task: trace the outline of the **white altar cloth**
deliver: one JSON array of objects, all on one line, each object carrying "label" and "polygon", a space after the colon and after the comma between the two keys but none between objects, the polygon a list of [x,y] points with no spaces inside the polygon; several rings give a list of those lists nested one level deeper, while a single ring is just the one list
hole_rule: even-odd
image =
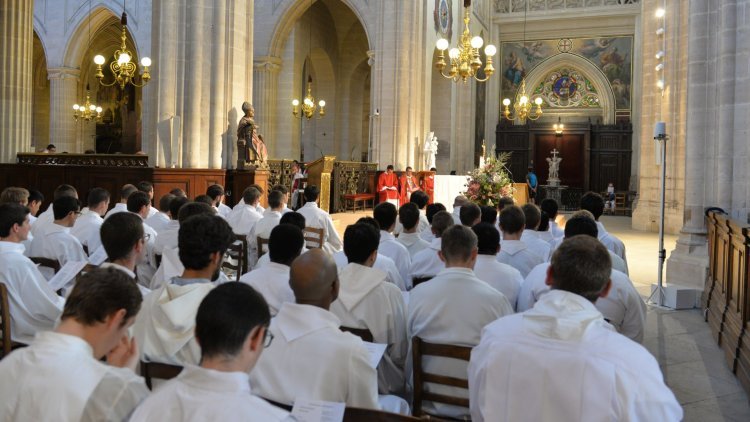
[{"label": "white altar cloth", "polygon": [[434,203],[442,203],[446,208],[448,212],[452,212],[452,208],[455,197],[459,195],[466,190],[466,186],[468,182],[468,176],[436,175],[434,181]]}]

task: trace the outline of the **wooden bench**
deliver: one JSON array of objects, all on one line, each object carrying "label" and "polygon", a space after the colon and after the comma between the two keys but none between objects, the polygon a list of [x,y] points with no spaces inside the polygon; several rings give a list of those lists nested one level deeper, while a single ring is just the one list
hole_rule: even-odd
[{"label": "wooden bench", "polygon": [[343,195],[344,203],[344,208],[346,212],[351,208],[352,212],[356,212],[358,203],[362,203],[361,204],[363,210],[367,208],[367,201],[371,201],[371,207],[374,207],[375,198],[375,194],[369,193],[361,193],[357,194],[347,194]]}]

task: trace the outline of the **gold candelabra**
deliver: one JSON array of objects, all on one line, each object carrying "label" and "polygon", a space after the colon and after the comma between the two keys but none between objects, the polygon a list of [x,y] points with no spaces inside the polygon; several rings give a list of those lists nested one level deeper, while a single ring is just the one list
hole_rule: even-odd
[{"label": "gold candelabra", "polygon": [[470,1],[465,1],[464,8],[464,29],[457,47],[449,48],[448,53],[450,64],[447,75],[444,70],[447,66],[445,58],[445,51],[449,46],[449,42],[444,38],[440,38],[435,45],[439,52],[435,66],[443,77],[450,79],[456,82],[460,79],[465,83],[472,77],[478,81],[483,82],[489,79],[494,72],[494,68],[492,64],[492,58],[497,52],[496,47],[491,44],[487,45],[484,50],[486,57],[486,64],[484,68],[485,78],[478,77],[478,70],[483,66],[480,57],[480,48],[484,45],[484,41],[481,37],[472,35],[469,29],[470,17]]},{"label": "gold candelabra", "polygon": [[147,57],[141,58],[141,63],[143,70],[140,76],[141,82],[139,83],[135,81],[138,65],[132,61],[133,55],[127,48],[126,41],[127,14],[123,11],[121,19],[122,28],[120,48],[114,52],[114,59],[109,66],[114,76],[114,80],[110,82],[105,82],[102,67],[105,62],[105,57],[101,55],[95,55],[94,60],[97,67],[95,76],[103,86],[111,86],[117,83],[122,90],[129,83],[137,87],[142,87],[146,85],[150,79],[150,73],[151,59]]},{"label": "gold candelabra", "polygon": [[73,117],[75,121],[82,120],[87,122],[94,120],[98,122],[102,120],[101,111],[102,113],[102,107],[94,105],[90,102],[90,98],[89,85],[87,85],[86,90],[86,99],[83,105],[75,104],[73,105],[74,113]]},{"label": "gold candelabra", "polygon": [[[326,103],[324,100],[320,100],[316,106],[315,99],[312,95],[312,77],[308,75],[307,88],[307,93],[305,97],[302,101],[302,104],[297,98],[293,99],[292,104],[293,108],[292,112],[294,117],[300,118],[305,117],[309,120],[313,117],[318,106],[321,108],[318,111],[319,118],[325,117],[325,107]],[[300,115],[300,104],[301,106],[302,115]]]},{"label": "gold candelabra", "polygon": [[503,113],[504,117],[509,120],[514,120],[517,118],[524,122],[527,119],[532,120],[536,120],[543,115],[541,106],[543,102],[542,97],[536,97],[533,102],[537,107],[533,108],[532,102],[526,92],[526,88],[525,79],[522,79],[520,89],[517,94],[513,106],[513,113],[511,113],[510,108],[511,101],[508,97],[503,100],[503,104],[505,107]]}]

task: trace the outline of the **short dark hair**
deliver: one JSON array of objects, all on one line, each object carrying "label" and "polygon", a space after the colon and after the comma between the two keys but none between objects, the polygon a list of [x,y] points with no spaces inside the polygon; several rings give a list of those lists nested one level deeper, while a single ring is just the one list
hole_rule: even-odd
[{"label": "short dark hair", "polygon": [[399,208],[398,215],[399,220],[405,229],[410,230],[415,227],[418,223],[420,218],[419,215],[419,209],[416,204],[411,202],[403,205]]},{"label": "short dark hair", "polygon": [[537,226],[537,231],[544,232],[549,230],[549,218],[546,212],[542,211],[540,215],[540,222],[538,228]]},{"label": "short dark hair", "polygon": [[211,290],[203,299],[198,308],[196,316],[195,336],[201,348],[202,358],[221,357],[229,357],[236,356],[251,333],[256,327],[267,327],[270,323],[270,313],[268,305],[262,295],[245,283],[224,283]]},{"label": "short dark hair", "polygon": [[144,207],[150,207],[151,202],[148,193],[141,191],[132,193],[127,200],[127,209],[129,212],[138,213]]},{"label": "short dark hair", "polygon": [[45,148],[48,149],[56,149],[56,146],[53,144],[47,144],[49,145]]},{"label": "short dark hair", "polygon": [[243,200],[245,204],[250,205],[256,201],[260,196],[260,191],[253,187],[248,187],[244,190],[243,195]]},{"label": "short dark hair", "polygon": [[127,200],[130,195],[138,191],[137,187],[131,184],[126,184],[121,188],[120,192],[120,196],[121,200]]},{"label": "short dark hair", "polygon": [[36,190],[29,190],[29,195],[28,199],[29,203],[33,202],[34,201],[40,202],[40,203],[44,201],[45,197],[44,196],[40,191]]},{"label": "short dark hair", "polygon": [[319,188],[315,185],[307,185],[304,190],[304,194],[303,194],[306,202],[313,202],[317,200],[319,196],[320,192]]},{"label": "short dark hair", "polygon": [[178,197],[187,197],[187,196],[184,190],[180,188],[174,188],[168,192]]},{"label": "short dark hair", "polygon": [[565,239],[552,255],[550,264],[552,276],[552,288],[566,291],[580,295],[594,303],[610,280],[612,264],[610,255],[606,248],[594,237],[580,235]]},{"label": "short dark hair", "polygon": [[53,201],[53,211],[55,220],[60,220],[64,218],[71,212],[76,212],[80,211],[80,203],[78,199],[74,197],[67,196],[63,196],[58,198]]},{"label": "short dark hair", "polygon": [[269,239],[268,250],[271,262],[280,263],[289,266],[294,259],[299,256],[304,245],[304,235],[301,229],[297,226],[290,224],[280,224],[272,229]]},{"label": "short dark hair", "polygon": [[275,185],[270,189],[273,191],[278,191],[282,193],[282,194],[286,194],[290,191],[289,190],[286,186],[279,184]]},{"label": "short dark hair", "polygon": [[358,223],[347,227],[344,233],[344,251],[349,263],[363,264],[379,246],[380,238],[380,232],[370,224]]},{"label": "short dark hair", "polygon": [[511,205],[501,210],[499,218],[499,223],[500,227],[503,232],[512,233],[510,234],[521,232],[525,226],[525,217],[521,208],[515,205]]},{"label": "short dark hair", "polygon": [[206,193],[212,200],[216,200],[219,196],[221,196],[225,194],[224,187],[218,184],[213,184],[207,188]]},{"label": "short dark hair", "polygon": [[180,209],[186,204],[190,202],[188,198],[184,196],[175,195],[174,199],[170,203],[169,209],[170,213],[170,218],[177,221]]},{"label": "short dark hair", "polygon": [[26,219],[26,217],[30,212],[29,208],[19,204],[20,203],[4,203],[0,205],[0,237],[9,237],[11,229],[15,224],[22,225]]},{"label": "short dark hair", "polygon": [[356,222],[356,224],[368,224],[374,227],[379,231],[380,230],[380,226],[378,222],[372,217],[360,217]]},{"label": "short dark hair", "polygon": [[564,231],[565,235],[565,238],[573,237],[579,235],[587,235],[596,238],[598,237],[598,227],[595,221],[590,218],[583,216],[574,216],[567,220]]},{"label": "short dark hair", "polygon": [[164,213],[170,212],[170,207],[171,203],[176,197],[176,196],[170,193],[163,195],[162,196],[159,201],[159,211],[163,212]]},{"label": "short dark hair", "polygon": [[177,218],[180,224],[181,224],[190,217],[198,215],[203,215],[212,216],[216,214],[213,207],[203,202],[189,202],[180,207]]},{"label": "short dark hair", "polygon": [[259,191],[261,195],[265,192],[263,188],[258,184],[252,184],[248,186],[251,187],[255,188]]},{"label": "short dark hair", "polygon": [[272,190],[268,195],[268,204],[270,208],[278,208],[282,206],[284,194],[280,191],[276,190]]},{"label": "short dark hair", "polygon": [[471,256],[472,250],[477,247],[477,237],[471,229],[462,225],[453,225],[444,231],[441,237],[441,252],[447,261],[467,261]]},{"label": "short dark hair", "polygon": [[295,226],[303,230],[306,226],[305,217],[301,214],[297,212],[291,211],[283,214],[280,219],[279,224],[290,224]]},{"label": "short dark hair", "polygon": [[441,211],[446,211],[446,207],[443,204],[439,203],[433,203],[426,206],[426,217],[430,225],[435,214]]},{"label": "short dark hair", "polygon": [[72,318],[83,325],[90,326],[104,321],[109,316],[122,309],[126,309],[123,325],[137,314],[140,309],[143,297],[135,282],[123,271],[111,267],[107,268],[97,268],[90,271],[77,278],[74,288],[65,302],[64,308],[61,316],[61,320]]},{"label": "short dark hair", "polygon": [[429,196],[423,191],[419,190],[412,193],[410,197],[410,202],[415,203],[420,210],[426,206],[429,201]]},{"label": "short dark hair", "polygon": [[203,194],[195,197],[194,202],[199,202],[204,203],[210,206],[214,205],[213,204],[213,201],[211,197],[207,195]]},{"label": "short dark hair", "polygon": [[558,204],[556,200],[551,198],[547,198],[541,201],[540,207],[542,211],[546,212],[550,219],[554,219],[557,217],[559,208]]},{"label": "short dark hair", "polygon": [[540,222],[541,214],[539,208],[535,204],[527,203],[522,206],[522,210],[524,214],[525,222],[525,228],[531,230],[536,230],[536,229]]},{"label": "short dark hair", "polygon": [[382,202],[375,207],[373,211],[373,217],[378,223],[381,229],[386,231],[390,228],[395,224],[398,213],[395,205],[389,202]]},{"label": "short dark hair", "polygon": [[497,253],[500,240],[500,235],[494,223],[482,222],[473,226],[472,230],[477,237],[478,241],[477,240],[478,253],[484,255],[496,255]]},{"label": "short dark hair", "polygon": [[53,194],[53,201],[61,197],[65,196],[76,197],[77,199],[78,194],[76,189],[72,186],[68,184],[60,184],[55,190]]},{"label": "short dark hair", "polygon": [[387,165],[386,170],[393,170],[394,168],[394,166],[392,165]]},{"label": "short dark hair", "polygon": [[477,219],[481,219],[481,211],[478,205],[472,203],[461,206],[459,213],[460,220],[463,225],[467,226],[471,226]]},{"label": "short dark hair", "polygon": [[105,250],[110,261],[126,258],[131,252],[135,246],[144,236],[144,231],[142,219],[137,215],[127,212],[121,212],[110,215],[101,225],[100,230],[101,242]]},{"label": "short dark hair", "polygon": [[501,210],[507,207],[507,206],[511,206],[515,204],[514,199],[511,197],[502,197],[498,200],[497,209]]},{"label": "short dark hair", "polygon": [[601,195],[595,192],[588,192],[581,197],[580,208],[591,212],[597,221],[602,214],[604,209],[604,200]]},{"label": "short dark hair", "polygon": [[210,255],[217,252],[224,254],[235,238],[233,231],[227,222],[222,218],[216,215],[194,215],[181,222],[178,234],[178,244],[180,261],[186,269],[200,270],[207,267],[210,262]]},{"label": "short dark hair", "polygon": [[441,237],[445,230],[454,225],[454,220],[452,215],[446,211],[440,211],[433,216],[431,225],[431,229],[436,237]]},{"label": "short dark hair", "polygon": [[89,207],[95,206],[103,202],[110,200],[110,194],[108,190],[101,188],[97,187],[90,190],[87,197],[87,203]]},{"label": "short dark hair", "polygon": [[153,191],[153,185],[151,182],[147,181],[141,181],[136,184],[137,189],[142,192],[148,193]]},{"label": "short dark hair", "polygon": [[484,205],[480,207],[481,213],[481,222],[490,223],[494,225],[497,221],[497,209],[491,206]]},{"label": "short dark hair", "polygon": [[411,166],[407,166],[405,169],[405,171],[413,170]]}]

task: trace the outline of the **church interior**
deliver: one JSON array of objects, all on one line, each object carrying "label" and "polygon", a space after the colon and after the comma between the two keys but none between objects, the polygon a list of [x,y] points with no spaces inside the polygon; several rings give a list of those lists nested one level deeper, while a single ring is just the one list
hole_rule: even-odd
[{"label": "church interior", "polygon": [[[73,186],[83,206],[94,187],[108,190],[109,208],[127,200],[124,186],[149,181],[154,213],[161,198],[178,190],[192,200],[220,184],[224,207],[243,207],[250,186],[259,188],[258,207],[273,210],[275,186],[284,186],[285,203],[294,211],[317,199],[337,237],[345,240],[348,229],[375,215],[378,204],[391,203],[400,211],[415,191],[425,191],[429,206],[437,202],[456,217],[470,203],[496,207],[494,225],[503,239],[502,208],[492,197],[510,197],[519,207],[532,203],[557,228],[578,217],[591,191],[604,200],[604,209],[593,213],[600,230],[620,240],[628,277],[645,307],[641,345],[653,356],[687,421],[750,421],[750,135],[750,0],[163,0],[0,0],[0,190],[18,186],[44,195],[40,214],[56,200],[61,183]],[[247,241],[243,240],[236,268],[237,280],[248,267]],[[1,330],[5,336],[15,303],[10,288],[10,315],[3,309]],[[320,248],[330,253],[347,250],[341,244],[328,251],[320,233]],[[556,220],[541,204],[555,201]],[[305,186],[318,188],[319,196],[310,200]],[[404,404],[416,406],[407,390]],[[482,195],[486,183],[498,189]],[[670,420],[631,416],[632,420]]]}]

